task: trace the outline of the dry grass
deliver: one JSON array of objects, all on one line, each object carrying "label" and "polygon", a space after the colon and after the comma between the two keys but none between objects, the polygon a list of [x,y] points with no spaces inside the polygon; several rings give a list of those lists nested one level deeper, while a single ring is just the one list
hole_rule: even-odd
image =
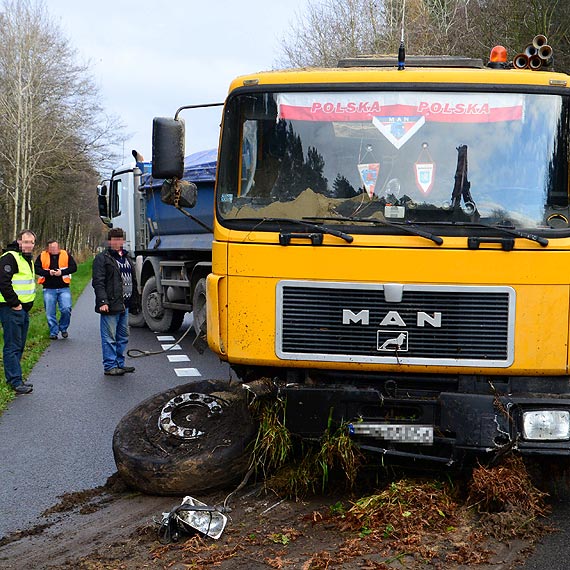
[{"label": "dry grass", "polygon": [[501,464],[492,467],[478,466],[473,472],[472,480],[469,486],[468,504],[475,506],[479,512],[494,513],[518,510],[526,513],[530,516],[545,516],[549,510],[545,501],[547,494],[537,489],[532,482],[521,456],[512,455],[505,458]]}]

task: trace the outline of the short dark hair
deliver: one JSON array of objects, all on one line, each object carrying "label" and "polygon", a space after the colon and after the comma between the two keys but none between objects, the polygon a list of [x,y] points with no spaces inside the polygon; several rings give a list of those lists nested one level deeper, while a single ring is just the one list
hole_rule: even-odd
[{"label": "short dark hair", "polygon": [[34,239],[38,238],[37,237],[34,231],[33,231],[29,229],[23,229],[18,233],[17,238],[19,240],[21,240],[24,234],[28,234],[33,235]]},{"label": "short dark hair", "polygon": [[118,228],[113,228],[109,230],[108,235],[108,239],[115,238],[125,238],[125,234],[124,229],[116,227]]}]

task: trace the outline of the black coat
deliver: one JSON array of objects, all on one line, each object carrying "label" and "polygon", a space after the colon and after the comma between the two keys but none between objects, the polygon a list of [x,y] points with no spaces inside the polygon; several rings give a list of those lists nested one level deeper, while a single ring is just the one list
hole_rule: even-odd
[{"label": "black coat", "polygon": [[[123,283],[118,265],[111,253],[107,249],[96,256],[93,263],[92,274],[92,285],[95,291],[95,311],[100,313],[100,307],[107,304],[109,308],[109,314],[115,314],[123,312],[126,309],[123,297]],[[140,311],[140,297],[138,291],[134,263],[125,250],[126,258],[131,266],[131,270],[133,283],[132,294],[128,308],[134,313]]]}]

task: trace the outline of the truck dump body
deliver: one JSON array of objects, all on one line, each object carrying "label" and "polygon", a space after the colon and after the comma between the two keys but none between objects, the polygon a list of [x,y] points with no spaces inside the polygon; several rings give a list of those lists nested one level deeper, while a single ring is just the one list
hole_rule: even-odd
[{"label": "truck dump body", "polygon": [[[150,233],[149,249],[211,249],[212,235],[204,226],[184,215],[173,207],[162,202],[160,196],[163,179],[153,179],[151,175],[147,173],[142,176],[140,191],[145,193],[147,215]],[[194,153],[185,158],[183,179],[196,184],[198,191],[198,198],[195,206],[192,210],[192,216],[201,220],[205,225],[213,227],[213,212],[214,188],[216,172],[217,149]],[[149,170],[150,163],[146,163],[145,169]]]}]

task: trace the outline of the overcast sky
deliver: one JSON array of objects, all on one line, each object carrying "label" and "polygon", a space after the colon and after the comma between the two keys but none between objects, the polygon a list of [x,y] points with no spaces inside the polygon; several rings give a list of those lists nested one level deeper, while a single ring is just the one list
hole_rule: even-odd
[{"label": "overcast sky", "polygon": [[[124,146],[123,155],[127,163],[131,157],[131,149],[137,149],[147,160],[151,158],[152,120],[154,116],[173,116],[177,108],[183,105],[224,101],[230,82],[235,76],[274,68],[280,53],[281,39],[307,6],[308,0],[99,0],[92,2],[73,0],[44,0],[47,12],[77,50],[80,62],[90,61],[92,77],[99,86],[106,113],[119,117],[132,137]],[[184,114],[187,136],[186,153],[217,147],[221,109],[215,108],[209,111],[191,111]]]}]

